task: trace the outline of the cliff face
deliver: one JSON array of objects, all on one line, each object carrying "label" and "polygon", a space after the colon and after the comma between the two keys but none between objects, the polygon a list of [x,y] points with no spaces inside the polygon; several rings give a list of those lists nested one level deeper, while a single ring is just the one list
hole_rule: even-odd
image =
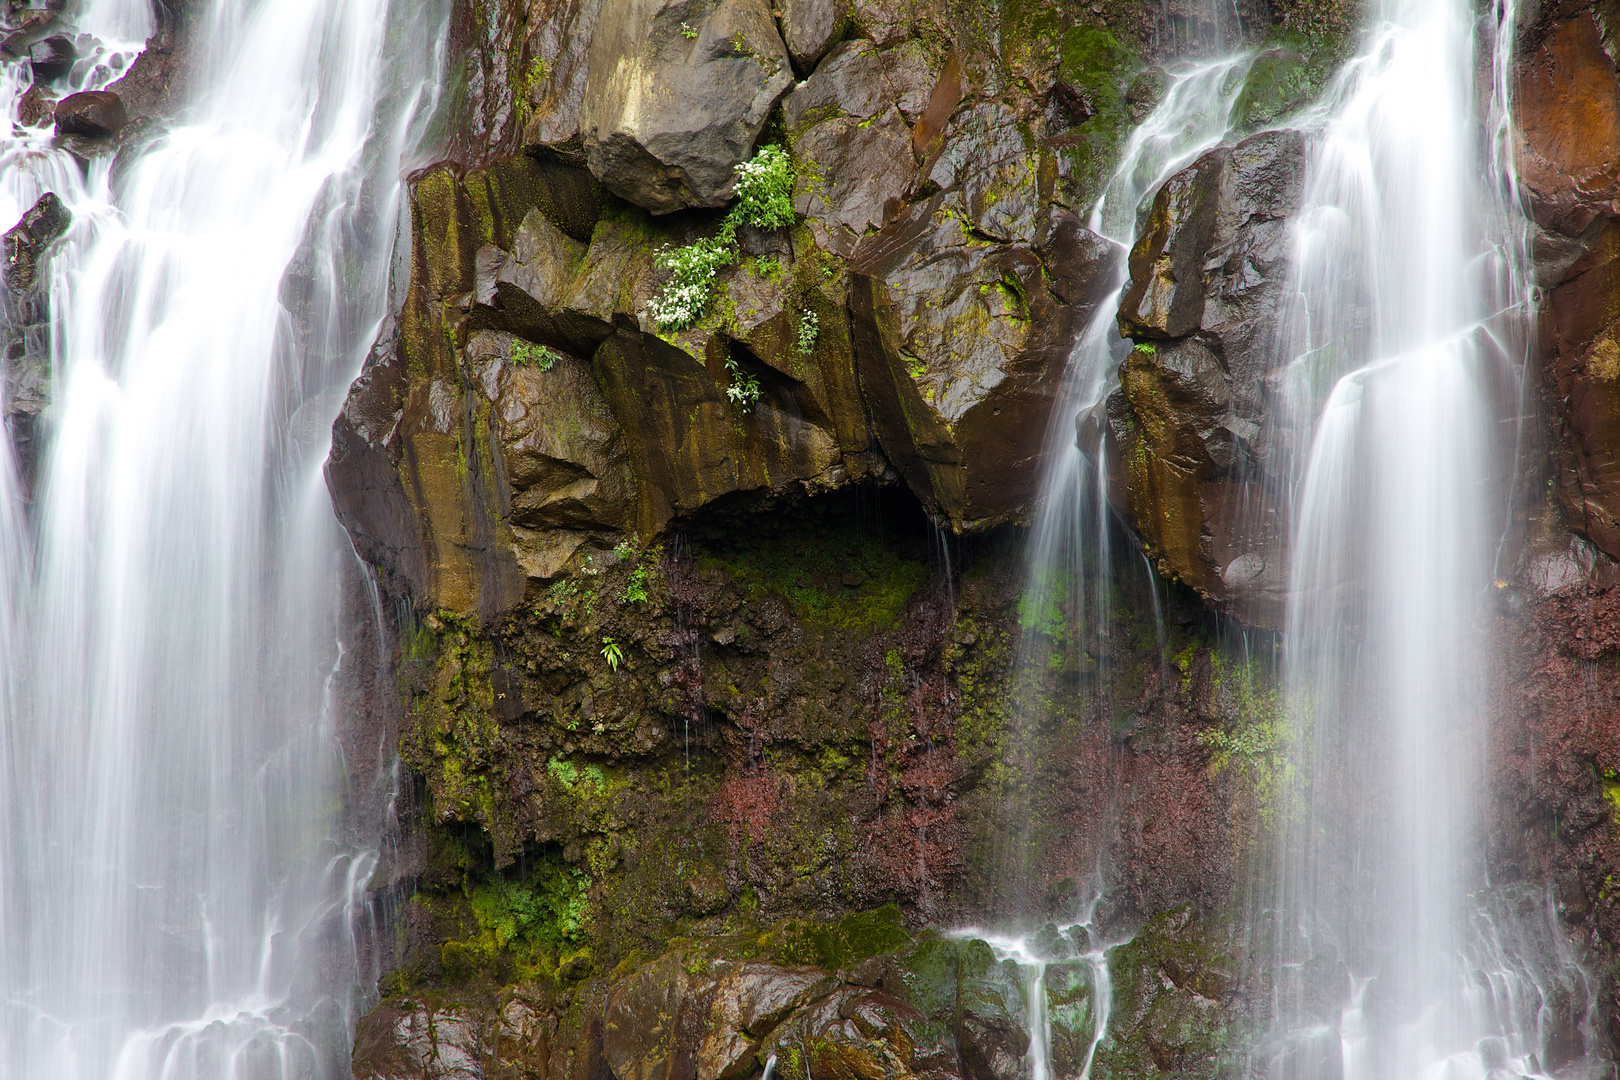
[{"label": "cliff face", "polygon": [[[754,1076],[773,1055],[790,1075],[1013,1077],[1031,1036],[1025,989],[984,943],[937,936],[995,914],[1044,922],[1054,1062],[1077,1074],[1099,1005],[1087,934],[1113,943],[1113,1039],[1096,1052],[1108,1075],[1202,1075],[1231,1066],[1266,997],[1265,974],[1243,960],[1246,883],[1263,872],[1280,775],[1272,630],[1280,621],[1287,521],[1255,527],[1292,448],[1261,439],[1289,216],[1300,195],[1303,138],[1270,125],[1322,87],[1358,15],[1348,3],[1239,3],[1228,23],[1200,21],[1203,5],[1106,0],[1082,10],[1019,4],[726,0],[718,5],[641,0],[506,0],[462,7],[453,23],[454,92],[441,126],[446,158],[411,177],[409,283],[335,427],[328,477],[337,513],[399,614],[396,656],[407,829],[383,888],[398,947],[356,1048],[356,1076]],[[1606,359],[1620,314],[1609,278],[1618,136],[1614,54],[1601,4],[1544,4],[1519,41],[1519,167],[1533,208],[1544,323],[1513,577],[1502,584],[1493,862],[1503,881],[1556,882],[1565,920],[1606,956],[1620,927],[1605,881],[1620,854],[1611,806],[1615,539],[1604,461],[1616,452]],[[1118,322],[1136,340],[1115,393],[1091,416],[1053,416],[1064,362],[1128,255],[1087,230],[1082,216],[1164,83],[1153,64],[1242,42],[1265,47],[1238,100],[1249,136],[1200,158],[1162,188],[1143,217]],[[1104,578],[1088,563],[1032,603],[1022,560],[1046,433],[1055,424],[1110,452],[1115,548],[1142,545],[1162,579]],[[760,145],[782,146],[794,165],[791,224],[738,226],[729,215],[738,173]],[[732,243],[699,318],[676,326],[655,317],[674,249]],[[1074,628],[1082,593],[1112,589],[1107,620]],[[1090,929],[1069,933],[1081,899],[1102,892]],[[1583,1001],[1559,1013],[1580,1055]]]}]

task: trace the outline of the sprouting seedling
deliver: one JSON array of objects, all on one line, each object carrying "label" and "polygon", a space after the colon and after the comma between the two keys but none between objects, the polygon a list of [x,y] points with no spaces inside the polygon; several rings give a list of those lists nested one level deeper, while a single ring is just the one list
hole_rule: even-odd
[{"label": "sprouting seedling", "polygon": [[602,639],[603,647],[601,651],[602,656],[612,671],[616,672],[623,661],[623,654],[621,648],[611,637],[605,635]]},{"label": "sprouting seedling", "polygon": [[690,39],[696,39],[698,36],[698,31],[685,22],[680,23],[680,31],[683,37]]}]

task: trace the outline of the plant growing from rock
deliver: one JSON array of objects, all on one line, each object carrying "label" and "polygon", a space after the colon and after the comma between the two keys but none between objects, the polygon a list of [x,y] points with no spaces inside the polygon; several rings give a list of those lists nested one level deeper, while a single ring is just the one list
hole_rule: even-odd
[{"label": "plant growing from rock", "polygon": [[631,573],[622,596],[622,600],[627,603],[645,603],[649,600],[648,579],[647,570],[643,567],[637,566]]},{"label": "plant growing from rock", "polygon": [[728,357],[725,363],[730,379],[726,392],[728,398],[735,404],[741,406],[746,413],[761,397],[761,388],[756,377],[742,369],[736,362],[734,358]]},{"label": "plant growing from rock", "polygon": [[801,317],[797,337],[797,346],[800,356],[807,356],[812,353],[819,337],[819,319],[816,311],[807,309]]},{"label": "plant growing from rock", "polygon": [[660,249],[655,262],[672,276],[649,304],[648,311],[660,329],[669,333],[684,330],[702,318],[718,271],[735,263],[737,252],[736,231],[743,225],[772,230],[793,223],[792,193],[794,174],[786,151],[777,145],[761,147],[750,160],[736,166],[735,203],[725,217],[718,235],[673,249],[666,246]]},{"label": "plant growing from rock", "polygon": [[558,359],[558,354],[547,346],[521,341],[515,341],[512,346],[511,357],[514,363],[522,367],[534,367],[543,372],[551,370]]},{"label": "plant growing from rock", "polygon": [[623,661],[623,654],[620,647],[613,638],[604,635],[602,639],[603,647],[601,651],[602,656],[612,671],[616,672]]}]

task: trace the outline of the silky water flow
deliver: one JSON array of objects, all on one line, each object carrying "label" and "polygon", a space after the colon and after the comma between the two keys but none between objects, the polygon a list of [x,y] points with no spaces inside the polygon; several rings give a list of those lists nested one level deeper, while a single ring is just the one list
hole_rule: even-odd
[{"label": "silky water flow", "polygon": [[[1107,676],[1110,578],[1116,573],[1153,573],[1129,552],[1123,566],[1115,565],[1104,479],[1108,465],[1100,442],[1091,457],[1076,445],[1075,417],[1092,413],[1117,383],[1116,371],[1130,345],[1119,337],[1116,318],[1120,295],[1129,280],[1124,258],[1135,238],[1140,206],[1171,176],[1227,136],[1234,107],[1253,56],[1246,54],[1172,68],[1162,101],[1131,134],[1117,170],[1089,215],[1089,228],[1118,251],[1113,282],[1072,349],[1044,443],[1039,508],[1030,543],[1027,583],[1019,614],[1024,631],[1017,660],[1019,712],[1026,727],[1038,726],[1036,676],[1070,653],[1088,653],[1101,679]],[[1109,1031],[1111,988],[1107,954],[1112,945],[1092,923],[1103,879],[1098,873],[1070,918],[1018,934],[965,929],[961,934],[987,940],[998,960],[1013,962],[1032,1035],[1025,1065],[1033,1080],[1057,1077],[1051,1049],[1053,1020],[1089,1036],[1083,1053],[1061,1080],[1089,1080],[1097,1049]],[[1028,846],[1026,835],[1012,845],[1010,860],[1016,864]],[[1027,867],[1013,865],[1010,877],[1027,874]]]},{"label": "silky water flow", "polygon": [[[1272,1031],[1253,1051],[1256,1070],[1275,1077],[1352,1080],[1485,1077],[1579,1069],[1592,1046],[1592,993],[1544,893],[1491,888],[1484,860],[1491,607],[1508,512],[1531,303],[1524,226],[1513,195],[1507,90],[1515,12],[1509,2],[1484,27],[1469,0],[1382,0],[1359,54],[1300,123],[1313,137],[1305,193],[1295,232],[1293,309],[1284,329],[1284,415],[1275,437],[1305,446],[1292,494],[1293,532],[1283,657],[1286,775],[1279,842],[1264,919],[1270,932]],[[1495,38],[1494,83],[1476,87],[1475,41]],[[1559,1010],[1581,1038],[1553,1038]]]},{"label": "silky water flow", "polygon": [[[111,170],[106,156],[81,167],[52,143],[49,128],[12,128],[0,143],[0,218],[13,222],[45,191],[54,191],[74,214],[70,230],[48,259],[51,397],[31,504],[9,462],[0,472],[0,843],[0,1075],[68,1080],[244,1080],[346,1076],[353,1026],[378,973],[369,969],[364,898],[387,814],[355,811],[388,795],[384,747],[343,745],[338,710],[356,663],[339,599],[357,571],[320,476],[332,420],[385,311],[402,220],[400,176],[434,108],[446,5],[365,0],[218,0],[195,11],[187,100],[174,120]],[[147,0],[92,0],[75,29],[100,41],[71,76],[73,90],[107,85],[128,65],[153,27]],[[0,97],[13,115],[29,79],[25,62],[0,68]]]},{"label": "silky water flow", "polygon": [[[1596,995],[1543,890],[1491,888],[1484,871],[1480,828],[1489,613],[1508,512],[1532,309],[1526,226],[1517,209],[1508,132],[1513,3],[1496,8],[1490,86],[1475,87],[1477,16],[1468,0],[1387,0],[1374,11],[1359,54],[1293,125],[1305,130],[1311,147],[1304,203],[1296,220],[1291,310],[1279,334],[1283,407],[1271,437],[1302,447],[1287,499],[1294,524],[1283,667],[1286,709],[1276,857],[1268,863],[1252,934],[1271,968],[1246,1071],[1309,1080],[1411,1080],[1604,1071],[1594,1052]],[[1114,313],[1127,275],[1122,265],[1117,286],[1075,345],[1046,443],[1040,507],[1031,541],[1020,672],[1049,667],[1057,650],[1083,648],[1107,677],[1110,578],[1141,563],[1109,548],[1105,439],[1075,441],[1075,417],[1099,416],[1128,345],[1118,337]],[[1202,151],[1234,137],[1229,118],[1249,60],[1240,56],[1177,72],[1162,103],[1131,137],[1122,166],[1090,216],[1091,229],[1124,249],[1135,239],[1141,202]],[[1033,1042],[1025,1066],[1036,1080],[1051,1077],[1052,972],[1088,965],[1092,1040],[1076,1076],[1087,1077],[1109,1023],[1108,948],[1089,918],[1106,875],[1099,867],[1086,909],[1071,925],[986,940],[1019,970]],[[1069,640],[1053,641],[1046,626],[1064,626]]]}]

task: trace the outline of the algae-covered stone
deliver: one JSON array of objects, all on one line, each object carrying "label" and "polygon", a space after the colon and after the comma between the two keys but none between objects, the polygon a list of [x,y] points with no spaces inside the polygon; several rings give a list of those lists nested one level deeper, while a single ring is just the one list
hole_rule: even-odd
[{"label": "algae-covered stone", "polygon": [[723,206],[733,189],[735,166],[748,159],[772,107],[793,82],[787,52],[764,0],[722,0],[718,5],[690,0],[606,0],[591,44],[583,126],[586,156],[592,172],[615,194],[659,214],[689,206]]},{"label": "algae-covered stone", "polygon": [[485,331],[473,335],[467,346],[468,367],[493,408],[501,463],[509,493],[508,518],[514,532],[514,555],[530,578],[549,578],[557,573],[580,544],[593,537],[606,541],[634,524],[635,490],[619,426],[591,373],[589,363],[566,354],[551,352],[548,368],[514,359],[514,350],[522,345],[507,334]]},{"label": "algae-covered stone", "polygon": [[1096,1071],[1113,1076],[1144,1076],[1163,1074],[1179,1077],[1206,1077],[1216,1073],[1224,1034],[1224,1006],[1228,1001],[1233,983],[1231,959],[1209,939],[1203,926],[1189,907],[1155,915],[1132,940],[1109,951],[1113,996],[1109,1038],[1098,1047]]},{"label": "algae-covered stone", "polygon": [[1241,130],[1254,130],[1274,124],[1309,102],[1316,89],[1304,59],[1291,48],[1274,48],[1260,54],[1252,63],[1234,108],[1235,125]]}]

